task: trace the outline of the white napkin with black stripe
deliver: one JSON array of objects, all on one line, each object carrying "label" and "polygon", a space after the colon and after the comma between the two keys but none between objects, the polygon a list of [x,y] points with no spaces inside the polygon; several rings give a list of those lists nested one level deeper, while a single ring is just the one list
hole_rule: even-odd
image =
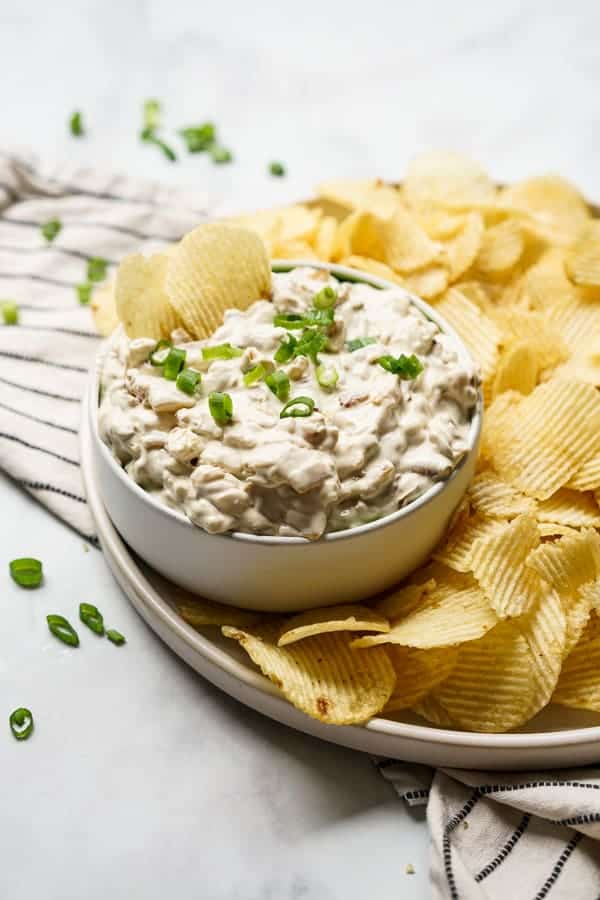
[{"label": "white napkin with black stripe", "polygon": [[[208,215],[206,200],[193,192],[64,166],[42,172],[33,160],[16,159],[0,153],[0,300],[15,300],[21,315],[18,326],[0,325],[0,467],[83,537],[95,543],[94,527],[85,502],[79,468],[78,432],[81,396],[98,344],[88,308],[80,305],[75,286],[85,280],[87,260],[103,256],[113,268],[127,252],[150,253],[175,240]],[[500,774],[428,769],[380,759],[378,767],[409,805],[426,804],[432,839],[431,877],[435,900],[540,900],[548,896],[557,900],[589,900],[600,897],[600,768],[569,772]],[[41,224],[58,217],[64,227],[50,245],[41,234]]]}]

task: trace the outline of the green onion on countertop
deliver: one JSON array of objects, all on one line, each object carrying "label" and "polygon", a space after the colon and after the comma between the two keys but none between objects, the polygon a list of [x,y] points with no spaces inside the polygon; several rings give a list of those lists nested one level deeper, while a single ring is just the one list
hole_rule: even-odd
[{"label": "green onion on countertop", "polygon": [[423,370],[423,365],[413,353],[409,358],[402,353],[397,359],[389,355],[380,357],[377,361],[382,368],[391,373],[397,375],[404,380],[411,380],[417,377]]},{"label": "green onion on countertop", "polygon": [[91,283],[87,282],[85,283],[80,283],[76,285],[76,290],[79,301],[81,305],[85,305],[89,304],[91,297],[93,286]]},{"label": "green onion on countertop", "polygon": [[214,124],[210,122],[206,122],[199,126],[186,127],[178,132],[185,142],[189,153],[193,153],[204,152],[210,150],[216,139],[216,130]]},{"label": "green onion on countertop", "polygon": [[40,586],[43,576],[43,567],[41,561],[34,558],[19,558],[9,562],[9,569],[11,577],[20,587],[31,588],[36,588]]},{"label": "green onion on countertop", "polygon": [[215,144],[209,150],[213,162],[217,164],[222,164],[231,162],[233,158],[231,151],[221,145]]},{"label": "green onion on countertop", "polygon": [[290,385],[290,380],[286,373],[281,370],[278,370],[268,375],[265,379],[265,383],[276,397],[282,402],[284,403],[289,399]]},{"label": "green onion on countertop", "polygon": [[74,111],[69,119],[69,128],[72,135],[76,137],[81,137],[85,135],[85,131],[83,123],[82,113],[79,111]]},{"label": "green onion on countertop", "polygon": [[62,229],[62,224],[60,220],[56,218],[53,218],[41,225],[41,232],[44,238],[50,243],[52,242]]},{"label": "green onion on countertop", "polygon": [[313,412],[316,404],[312,398],[305,396],[299,396],[288,401],[281,411],[280,414],[280,418],[295,417],[309,417]]},{"label": "green onion on countertop", "polygon": [[19,312],[17,304],[12,301],[3,301],[1,304],[3,321],[5,325],[14,325],[18,324],[19,316]]},{"label": "green onion on countertop", "polygon": [[34,722],[32,714],[29,709],[21,707],[14,710],[9,717],[9,723],[11,731],[16,740],[22,741],[28,739],[34,730]]},{"label": "green onion on countertop", "polygon": [[215,422],[219,425],[224,426],[231,422],[233,415],[233,404],[231,396],[227,393],[211,392],[208,398],[209,410]]},{"label": "green onion on countertop", "polygon": [[284,165],[280,162],[274,161],[269,164],[269,173],[273,176],[277,177],[281,177],[285,176],[286,172]]},{"label": "green onion on countertop", "polygon": [[77,633],[65,617],[57,614],[51,614],[46,616],[49,629],[53,635],[66,644],[75,647],[79,647],[79,638]]},{"label": "green onion on countertop", "polygon": [[155,99],[150,99],[145,101],[143,108],[143,126],[140,132],[140,138],[143,142],[152,144],[158,147],[169,161],[176,161],[177,157],[172,148],[158,136],[157,131],[161,124],[161,107],[159,101]]},{"label": "green onion on countertop", "polygon": [[154,131],[161,126],[161,106],[159,101],[153,97],[145,101],[143,107],[143,125],[144,129],[148,129]]},{"label": "green onion on countertop", "polygon": [[82,602],[79,606],[79,612],[80,620],[92,631],[99,635],[104,635],[104,628],[103,617],[97,607],[91,604]]},{"label": "green onion on countertop", "polygon": [[94,257],[89,259],[87,266],[87,276],[88,282],[96,283],[105,280],[107,272],[107,268],[108,264],[106,260],[100,257]]},{"label": "green onion on countertop", "polygon": [[201,373],[195,370],[187,368],[183,368],[179,373],[176,380],[176,387],[189,395],[193,395],[196,391],[201,381]]},{"label": "green onion on countertop", "polygon": [[106,636],[114,645],[120,646],[126,643],[126,639],[121,633],[114,629],[108,629],[106,632]]}]

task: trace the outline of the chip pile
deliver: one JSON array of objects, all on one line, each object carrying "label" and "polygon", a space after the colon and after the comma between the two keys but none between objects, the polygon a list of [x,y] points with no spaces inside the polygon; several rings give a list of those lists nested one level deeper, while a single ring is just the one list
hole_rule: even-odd
[{"label": "chip pile", "polygon": [[[364,604],[314,610],[295,617],[234,617],[230,608],[188,599],[179,604],[182,616],[197,627],[222,624],[224,636],[236,640],[290,702],[324,723],[352,724],[410,709],[440,727],[500,733],[522,726],[549,702],[600,712],[600,316],[600,224],[576,188],[558,176],[535,177],[509,187],[498,187],[478,165],[456,154],[422,154],[411,164],[400,188],[376,180],[338,181],[320,186],[317,201],[239,218],[234,224],[257,233],[272,258],[333,260],[405,286],[434,305],[459,333],[481,368],[486,409],[477,474],[450,530],[428,564],[395,590]],[[105,309],[98,319],[100,331],[108,328]]]}]

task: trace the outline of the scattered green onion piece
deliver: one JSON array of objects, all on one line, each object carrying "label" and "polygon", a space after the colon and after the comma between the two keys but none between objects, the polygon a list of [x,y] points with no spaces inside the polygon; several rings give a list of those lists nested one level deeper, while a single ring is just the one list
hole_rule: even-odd
[{"label": "scattered green onion piece", "polygon": [[328,338],[325,333],[316,329],[306,329],[298,342],[294,354],[296,356],[306,356],[316,363],[318,359],[318,354],[327,346]]},{"label": "scattered green onion piece", "polygon": [[294,357],[296,348],[298,343],[297,339],[292,334],[287,334],[284,340],[274,355],[275,361],[279,363],[285,363]]},{"label": "scattered green onion piece", "polygon": [[19,312],[17,304],[12,301],[5,301],[1,303],[3,320],[5,325],[14,325],[18,324]]},{"label": "scattered green onion piece", "polygon": [[186,143],[188,152],[193,153],[204,152],[211,149],[216,139],[216,130],[214,124],[210,122],[206,122],[199,126],[189,127],[180,130],[179,133]]},{"label": "scattered green onion piece", "polygon": [[231,162],[233,158],[231,151],[224,147],[216,144],[213,144],[210,148],[210,154],[213,162],[217,164],[222,164]]},{"label": "scattered green onion piece", "polygon": [[169,352],[172,347],[172,343],[166,339],[160,339],[149,357],[150,364],[158,367],[164,365],[165,361],[169,354]]},{"label": "scattered green onion piece", "polygon": [[179,373],[176,380],[176,387],[187,394],[192,396],[196,391],[198,386],[201,381],[201,373],[195,370],[187,368],[183,368]]},{"label": "scattered green onion piece", "polygon": [[280,412],[280,418],[295,417],[308,417],[314,412],[315,403],[312,398],[304,396],[299,396],[288,401]]},{"label": "scattered green onion piece", "polygon": [[284,165],[281,162],[275,161],[269,164],[269,171],[271,175],[277,177],[281,177],[285,176],[286,172]]},{"label": "scattered green onion piece", "polygon": [[154,131],[161,126],[161,107],[160,102],[155,98],[145,100],[143,108],[143,128],[152,131]]},{"label": "scattered green onion piece", "polygon": [[79,646],[79,638],[76,632],[67,619],[60,615],[56,614],[51,614],[46,617],[49,628],[52,634],[66,644],[76,647]]},{"label": "scattered green onion piece", "polygon": [[314,307],[319,310],[323,310],[331,308],[335,306],[337,298],[337,293],[331,286],[327,285],[313,297],[313,303]]},{"label": "scattered green onion piece", "polygon": [[42,582],[43,572],[42,562],[34,558],[20,558],[11,561],[9,564],[9,569],[11,577],[19,586],[29,588],[38,588]]},{"label": "scattered green onion piece", "polygon": [[267,375],[268,371],[264,364],[260,363],[244,374],[244,378],[243,378],[245,386],[248,387],[264,379]]},{"label": "scattered green onion piece", "polygon": [[104,635],[104,628],[103,617],[97,607],[88,603],[80,603],[79,610],[80,620],[95,633],[99,635]]},{"label": "scattered green onion piece", "polygon": [[206,347],[202,349],[202,356],[204,360],[208,361],[216,359],[223,359],[227,360],[242,356],[243,350],[233,346],[229,343],[225,343],[220,345],[216,345],[211,347]]},{"label": "scattered green onion piece", "polygon": [[377,343],[378,338],[374,337],[364,337],[362,338],[357,338],[350,340],[346,342],[346,347],[349,352],[354,352],[366,346]]},{"label": "scattered green onion piece", "polygon": [[411,380],[417,377],[423,370],[423,365],[413,353],[409,358],[402,353],[397,359],[389,355],[380,357],[377,361],[381,367],[404,380]]},{"label": "scattered green onion piece", "polygon": [[299,329],[304,328],[307,323],[306,317],[298,314],[275,314],[273,322],[276,327],[282,327],[288,329]]},{"label": "scattered green onion piece", "polygon": [[52,242],[62,229],[62,224],[60,220],[55,218],[49,220],[41,226],[41,231],[43,236],[49,243]]},{"label": "scattered green onion piece", "polygon": [[89,259],[87,267],[87,276],[88,282],[98,282],[103,281],[106,277],[108,264],[106,260],[100,257],[94,257]]},{"label": "scattered green onion piece", "polygon": [[121,633],[114,629],[108,629],[106,632],[106,636],[114,645],[120,646],[126,643],[126,639]]},{"label": "scattered green onion piece", "polygon": [[144,128],[140,133],[140,139],[144,142],[152,144],[158,147],[169,161],[173,162],[177,160],[176,154],[171,147],[157,136],[152,129]]},{"label": "scattered green onion piece", "polygon": [[34,730],[34,722],[32,714],[29,709],[21,707],[15,710],[10,714],[9,723],[11,731],[16,740],[22,741],[28,739]]},{"label": "scattered green onion piece", "polygon": [[85,283],[81,283],[76,285],[76,290],[80,304],[85,305],[89,304],[91,297],[93,286],[91,283],[87,282]]},{"label": "scattered green onion piece", "polygon": [[184,366],[186,357],[186,351],[179,348],[172,347],[164,363],[163,374],[165,378],[172,381],[176,381],[178,375]]},{"label": "scattered green onion piece", "polygon": [[265,382],[272,392],[281,402],[285,403],[289,399],[290,385],[290,380],[286,373],[281,370],[277,370],[266,377]]},{"label": "scattered green onion piece", "polygon": [[336,387],[339,377],[337,369],[333,366],[323,365],[319,365],[316,370],[317,381],[321,387],[327,390],[332,390]]},{"label": "scattered green onion piece", "polygon": [[231,396],[227,393],[211,392],[208,399],[210,413],[216,423],[223,426],[229,423],[233,417],[233,404]]},{"label": "scattered green onion piece", "polygon": [[82,137],[85,133],[83,122],[82,115],[80,111],[74,111],[69,120],[69,126],[71,134],[76,137]]}]

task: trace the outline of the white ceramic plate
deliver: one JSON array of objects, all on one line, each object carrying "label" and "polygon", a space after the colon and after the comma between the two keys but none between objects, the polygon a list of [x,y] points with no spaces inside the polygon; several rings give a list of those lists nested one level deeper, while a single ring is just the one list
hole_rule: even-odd
[{"label": "white ceramic plate", "polygon": [[286,725],[331,742],[374,754],[433,765],[487,769],[517,769],[565,767],[600,762],[600,715],[550,706],[528,723],[526,732],[493,735],[444,730],[424,723],[416,717],[397,721],[375,718],[363,726],[331,726],[315,721],[290,705],[270,682],[255,670],[236,642],[224,640],[215,628],[200,634],[179,617],[170,598],[170,584],[136,558],[114,528],[105,510],[99,493],[92,459],[86,400],[82,412],[81,461],[86,493],[106,560],[124,592],[144,619],[171,649],[208,680],[241,702]]}]

